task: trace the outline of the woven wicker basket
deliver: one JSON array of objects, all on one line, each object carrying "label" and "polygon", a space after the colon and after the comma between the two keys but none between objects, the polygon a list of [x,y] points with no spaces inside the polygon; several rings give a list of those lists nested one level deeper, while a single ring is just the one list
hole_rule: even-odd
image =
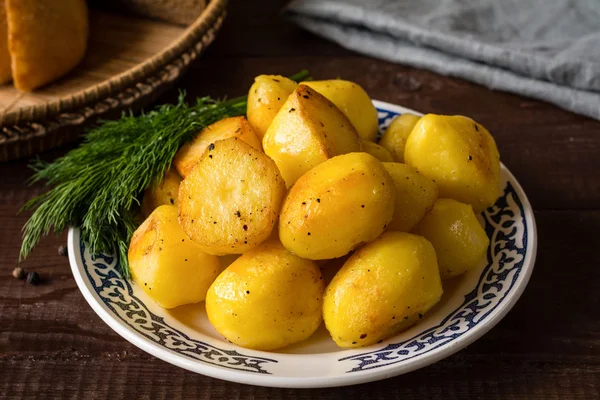
[{"label": "woven wicker basket", "polygon": [[[197,19],[186,28],[132,17],[104,18],[104,29],[111,30],[111,25],[122,25],[121,28],[130,30],[132,36],[138,37],[140,32],[148,33],[148,38],[140,46],[144,51],[132,50],[131,55],[123,54],[128,49],[112,52],[109,35],[97,34],[98,38],[106,42],[105,54],[87,55],[91,60],[86,67],[86,62],[71,74],[44,91],[21,95],[9,87],[0,92],[0,100],[3,96],[5,105],[0,114],[0,162],[30,156],[74,140],[81,134],[85,125],[101,118],[105,119],[118,117],[124,110],[138,110],[151,102],[172,85],[213,41],[225,18],[227,0],[211,0],[207,7]],[[97,69],[86,76],[86,69],[90,64]],[[118,60],[111,63],[104,58],[111,57],[115,53]],[[94,20],[92,20],[92,37],[94,34]],[[117,70],[116,74],[106,74],[112,70]],[[170,36],[173,40],[165,44]]]}]

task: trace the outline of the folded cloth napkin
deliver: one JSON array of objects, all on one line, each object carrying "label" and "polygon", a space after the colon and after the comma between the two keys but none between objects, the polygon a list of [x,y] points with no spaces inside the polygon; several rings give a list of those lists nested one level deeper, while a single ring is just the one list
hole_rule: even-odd
[{"label": "folded cloth napkin", "polygon": [[438,73],[467,79],[494,89],[502,90],[546,101],[571,111],[600,120],[600,0],[294,0],[284,11],[285,15],[304,28],[353,50],[390,61],[432,70]]}]

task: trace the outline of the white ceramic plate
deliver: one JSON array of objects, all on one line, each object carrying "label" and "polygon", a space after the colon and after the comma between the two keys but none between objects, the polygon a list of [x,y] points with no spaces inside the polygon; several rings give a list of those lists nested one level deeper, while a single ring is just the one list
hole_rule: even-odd
[{"label": "white ceramic plate", "polygon": [[[245,349],[227,342],[208,322],[203,303],[166,310],[155,305],[140,288],[122,278],[116,270],[118,259],[111,255],[92,256],[80,239],[79,229],[71,228],[68,239],[70,263],[78,286],[93,310],[113,329],[124,338],[143,350],[167,362],[198,373],[225,380],[264,386],[305,388],[349,385],[382,379],[416,370],[451,355],[479,338],[500,321],[514,305],[524,290],[533,269],[537,246],[536,228],[533,213],[523,190],[508,170],[502,166],[503,194],[494,206],[482,213],[481,218],[491,242],[486,258],[477,269],[445,283],[443,299],[416,326],[382,343],[364,348],[348,350],[336,347],[323,326],[308,340],[278,352],[264,352]],[[376,101],[381,132],[397,114],[413,111],[398,106]]]}]

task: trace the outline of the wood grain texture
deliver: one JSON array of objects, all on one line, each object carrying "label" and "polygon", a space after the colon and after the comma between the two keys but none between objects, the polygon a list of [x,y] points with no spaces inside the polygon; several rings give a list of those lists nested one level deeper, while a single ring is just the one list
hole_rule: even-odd
[{"label": "wood grain texture", "polygon": [[[198,95],[233,96],[244,93],[257,73],[291,74],[306,66],[317,79],[340,76],[359,82],[375,98],[427,112],[468,114],[483,124],[494,134],[504,161],[525,188],[535,210],[539,234],[538,260],[529,285],[514,309],[494,329],[466,349],[434,365],[409,374],[374,383],[341,388],[310,390],[271,389],[230,383],[187,372],[151,357],[122,339],[97,317],[78,291],[66,259],[57,254],[57,246],[65,243],[66,234],[46,238],[22,267],[40,272],[48,281],[34,288],[9,276],[17,260],[21,228],[28,214],[16,215],[20,205],[43,189],[39,185],[28,187],[23,181],[30,176],[25,160],[0,164],[0,367],[0,398],[137,399],[313,399],[600,399],[600,223],[600,122],[580,117],[540,102],[489,90],[470,83],[349,53],[274,18],[283,1],[267,0],[252,3],[234,0],[224,30],[207,53],[178,84],[191,98]],[[41,155],[48,161],[62,154],[72,146]],[[174,101],[178,90],[172,90],[158,101]]]}]

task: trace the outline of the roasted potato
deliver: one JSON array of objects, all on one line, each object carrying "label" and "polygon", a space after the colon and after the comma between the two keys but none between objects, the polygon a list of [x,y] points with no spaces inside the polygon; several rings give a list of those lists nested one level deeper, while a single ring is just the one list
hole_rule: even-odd
[{"label": "roasted potato", "polygon": [[392,155],[395,161],[400,163],[404,162],[404,154],[406,141],[412,130],[421,117],[408,113],[400,115],[393,119],[380,140],[379,144],[388,150]]},{"label": "roasted potato", "polygon": [[209,290],[206,301],[207,315],[212,325],[228,340],[243,347],[260,350],[274,350],[306,339],[317,329],[321,322],[324,285],[320,270],[313,261],[305,260],[291,254],[276,240],[270,240],[244,254],[227,268],[215,281]]},{"label": "roasted potato", "polygon": [[363,140],[362,143],[363,147],[363,151],[370,154],[382,162],[393,162],[394,160],[390,152],[383,147],[373,142]]},{"label": "roasted potato", "polygon": [[335,342],[341,347],[358,347],[370,345],[394,335],[408,327],[417,320],[440,300],[442,293],[441,281],[434,248],[427,240],[419,236],[401,232],[386,232],[376,240],[357,250],[348,260],[326,288],[323,309],[323,317],[327,328]]},{"label": "roasted potato", "polygon": [[261,75],[256,77],[254,83],[249,90],[247,102],[247,113],[248,121],[261,141],[270,124],[289,96],[297,87],[297,83],[285,77],[278,75]]},{"label": "roasted potato", "polygon": [[416,168],[423,174],[432,179],[438,184],[440,197],[455,199],[464,203],[471,204],[477,213],[494,204],[500,193],[500,163],[499,154],[494,139],[484,127],[471,119],[463,116],[448,116],[428,114],[418,121],[407,140],[405,150],[405,162]]},{"label": "roasted potato", "polygon": [[301,257],[315,260],[335,258],[343,256],[359,245],[373,240],[380,235],[393,218],[395,194],[394,182],[382,163],[367,153],[351,153],[335,157],[317,166],[301,177],[291,189],[284,202],[280,216],[279,229],[279,237],[285,247],[293,253]]},{"label": "roasted potato", "polygon": [[220,271],[219,261],[217,257],[206,253],[184,233],[177,221],[177,207],[170,205],[161,205],[152,212],[133,234],[128,252],[128,258],[132,279],[150,297],[163,308],[171,308],[186,304],[203,301],[210,286]]},{"label": "roasted potato", "polygon": [[227,138],[236,137],[247,143],[258,150],[262,150],[261,140],[257,136],[244,116],[226,118],[216,122],[203,129],[195,138],[192,142],[185,143],[178,151],[172,163],[183,178],[187,177],[193,168],[198,162],[210,144]]},{"label": "roasted potato", "polygon": [[431,242],[436,251],[440,272],[442,279],[454,277],[477,267],[482,260],[489,245],[489,239],[477,219],[471,206],[452,199],[438,199],[430,213],[414,228],[413,232],[423,236]]},{"label": "roasted potato", "polygon": [[174,168],[170,168],[166,172],[162,181],[157,186],[147,188],[144,193],[141,205],[141,211],[143,216],[146,217],[150,215],[155,209],[161,205],[177,205],[178,191],[182,179]]},{"label": "roasted potato", "polygon": [[353,82],[338,79],[334,80],[314,81],[301,82],[312,88],[321,94],[338,107],[349,119],[358,132],[359,136],[364,140],[373,141],[377,140],[378,126],[378,117],[377,112],[370,98],[361,86]]},{"label": "roasted potato", "polygon": [[290,95],[282,108],[278,112],[263,138],[263,146],[265,153],[275,161],[288,187],[307,171],[328,159],[337,155],[361,150],[361,144],[356,131],[346,116],[332,103],[314,90],[304,85],[299,85],[297,89]]},{"label": "roasted potato", "polygon": [[234,137],[211,144],[189,176],[181,183],[179,193],[179,221],[184,231],[208,253],[217,255],[240,254],[256,246],[269,237],[275,225],[286,190],[285,185],[274,162],[268,156],[241,140]]},{"label": "roasted potato", "polygon": [[394,181],[396,192],[394,214],[392,221],[388,225],[387,230],[409,232],[432,208],[438,196],[438,189],[436,184],[430,179],[421,174],[414,168],[408,165],[400,163],[386,163],[382,163]]}]

